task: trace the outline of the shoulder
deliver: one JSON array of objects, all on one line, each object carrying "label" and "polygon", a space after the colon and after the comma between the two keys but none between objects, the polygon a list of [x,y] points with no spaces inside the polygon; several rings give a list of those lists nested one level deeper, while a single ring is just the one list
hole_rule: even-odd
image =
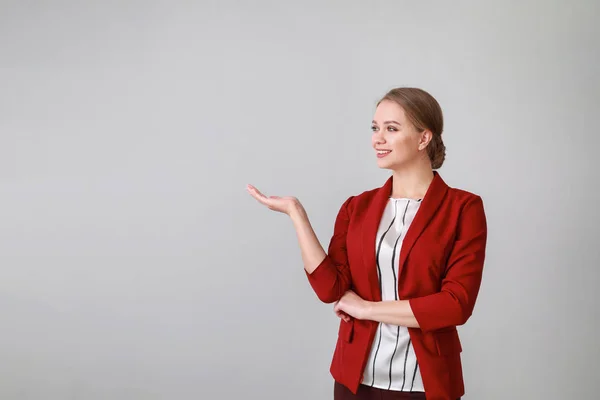
[{"label": "shoulder", "polygon": [[448,187],[448,199],[459,204],[465,204],[475,202],[483,202],[482,196],[476,193],[463,189],[452,187]]},{"label": "shoulder", "polygon": [[478,232],[486,231],[487,228],[486,215],[482,196],[476,193],[463,189],[449,187],[447,195],[448,199],[451,203],[451,207],[455,210],[460,230],[472,230]]},{"label": "shoulder", "polygon": [[383,186],[368,188],[359,192],[357,192],[348,196],[339,209],[339,215],[343,215],[350,220],[357,218],[364,218],[366,214],[375,204],[379,204],[383,199],[381,196],[390,189],[390,180],[383,185]]},{"label": "shoulder", "polygon": [[358,207],[363,206],[361,205],[369,204],[375,196],[383,187],[374,187],[376,188],[367,189],[357,193],[353,194],[346,198],[342,207],[344,207],[350,212],[351,212]]},{"label": "shoulder", "polygon": [[463,187],[453,187],[446,184],[447,188],[448,188],[445,201],[449,205],[453,215],[457,218],[459,225],[471,225],[476,229],[481,229],[485,230],[486,226],[486,214],[484,208],[484,203],[483,196],[475,192]]},{"label": "shoulder", "polygon": [[476,204],[483,206],[483,199],[481,195],[472,191],[468,190],[463,187],[454,187],[449,185],[444,182],[448,189],[446,196],[447,200],[455,207],[462,209],[465,207]]}]

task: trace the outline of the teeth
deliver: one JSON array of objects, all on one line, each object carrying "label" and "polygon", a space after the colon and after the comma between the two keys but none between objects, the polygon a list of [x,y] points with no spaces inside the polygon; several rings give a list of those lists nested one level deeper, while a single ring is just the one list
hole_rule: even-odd
[{"label": "teeth", "polygon": [[392,151],[384,150],[378,150],[377,153],[380,154],[385,154],[390,152]]}]

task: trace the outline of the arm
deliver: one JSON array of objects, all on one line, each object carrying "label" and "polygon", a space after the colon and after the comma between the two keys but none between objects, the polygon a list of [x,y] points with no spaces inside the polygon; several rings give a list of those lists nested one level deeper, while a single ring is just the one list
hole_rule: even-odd
[{"label": "arm", "polygon": [[266,196],[252,185],[247,185],[247,190],[255,199],[272,210],[287,214],[293,221],[301,251],[305,271],[309,281],[320,300],[327,303],[336,302],[351,286],[351,280],[346,251],[346,237],[349,221],[349,213],[347,208],[353,196],[347,199],[339,210],[334,227],[334,233],[329,246],[328,255],[324,251],[315,234],[305,211],[298,199],[294,197]]},{"label": "arm", "polygon": [[301,252],[301,256],[303,261],[305,271],[309,274],[313,273],[326,257],[327,256],[314,231],[305,210],[301,204],[297,203],[290,214],[296,233]]},{"label": "arm", "polygon": [[349,221],[348,205],[352,196],[344,202],[337,215],[334,227],[334,232],[329,244],[328,253],[325,253],[312,229],[308,218],[302,207],[290,214],[295,227],[307,276],[310,284],[320,300],[326,303],[332,303],[340,299],[345,292],[351,288],[351,279],[346,250],[346,237]]},{"label": "arm", "polygon": [[342,297],[340,301],[335,304],[334,310],[342,319],[349,320],[348,316],[363,320],[369,320],[394,325],[418,328],[419,325],[412,311],[408,300],[390,301],[384,301],[376,302],[364,300],[351,290],[348,290]]},{"label": "arm", "polygon": [[348,291],[336,305],[335,312],[342,311],[357,318],[362,319],[415,328],[420,328],[424,333],[447,327],[464,324],[472,312],[481,282],[485,251],[487,231],[485,215],[481,198],[475,197],[466,204],[461,216],[458,229],[457,237],[447,263],[446,272],[440,292],[422,297],[407,300],[372,302],[363,300],[352,291]]},{"label": "arm", "polygon": [[472,314],[481,283],[485,256],[487,237],[487,224],[482,199],[478,196],[473,196],[463,208],[457,230],[457,236],[447,262],[446,273],[442,283],[441,291],[431,295],[410,299],[408,301],[415,318],[423,332],[428,332],[452,326],[456,326],[464,324]]},{"label": "arm", "polygon": [[397,301],[369,302],[365,308],[365,314],[363,319],[371,320],[388,324],[416,328],[420,328],[419,323],[415,317],[411,308],[408,300],[401,300]]}]

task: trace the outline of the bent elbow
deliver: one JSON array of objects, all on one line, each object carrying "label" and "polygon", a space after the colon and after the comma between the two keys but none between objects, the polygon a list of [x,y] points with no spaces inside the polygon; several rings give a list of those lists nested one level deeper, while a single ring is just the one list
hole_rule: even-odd
[{"label": "bent elbow", "polygon": [[469,320],[472,315],[473,311],[473,306],[470,304],[460,304],[459,311],[457,318],[457,326],[464,325]]},{"label": "bent elbow", "polygon": [[331,291],[326,291],[328,292],[317,292],[317,296],[320,301],[326,304],[330,304],[335,302],[339,300],[341,297]]}]

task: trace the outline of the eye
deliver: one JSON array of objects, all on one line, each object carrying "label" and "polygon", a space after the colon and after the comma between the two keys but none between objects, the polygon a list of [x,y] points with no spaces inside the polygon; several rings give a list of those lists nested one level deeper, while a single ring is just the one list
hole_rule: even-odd
[{"label": "eye", "polygon": [[374,133],[378,128],[377,127],[373,125],[372,127],[371,125],[371,129]]},{"label": "eye", "polygon": [[388,126],[388,131],[391,131],[394,132],[399,130],[395,127],[393,126]]}]

